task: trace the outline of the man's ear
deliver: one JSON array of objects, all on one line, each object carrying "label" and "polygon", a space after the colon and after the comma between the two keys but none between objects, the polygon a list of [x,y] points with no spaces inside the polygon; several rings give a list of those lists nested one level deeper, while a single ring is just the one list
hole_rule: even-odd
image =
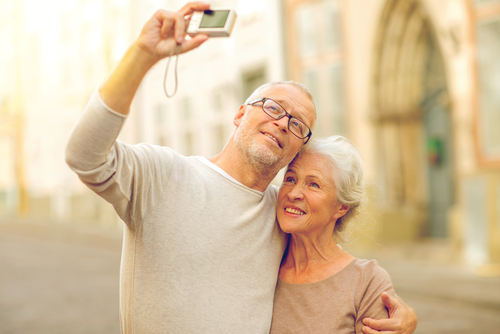
[{"label": "man's ear", "polygon": [[237,127],[241,124],[242,119],[246,111],[246,105],[241,105],[239,109],[239,110],[235,116],[233,120],[233,124]]}]

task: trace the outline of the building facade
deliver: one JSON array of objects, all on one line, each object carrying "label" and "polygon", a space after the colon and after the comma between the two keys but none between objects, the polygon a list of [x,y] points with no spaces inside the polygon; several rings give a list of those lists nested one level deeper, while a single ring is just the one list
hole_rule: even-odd
[{"label": "building facade", "polygon": [[[255,88],[264,82],[290,79],[305,83],[313,94],[319,114],[314,136],[341,134],[350,138],[358,146],[365,162],[370,201],[356,237],[359,246],[371,247],[390,242],[411,242],[427,239],[447,240],[468,263],[486,266],[500,263],[500,65],[500,0],[222,0],[211,1],[212,7],[228,7],[236,10],[238,17],[231,38],[213,38],[193,52],[171,59],[166,78],[167,91],[173,92],[177,73],[178,83],[176,95],[167,99],[163,86],[168,60],[162,60],[150,71],[139,89],[120,139],[129,143],[146,142],[169,146],[183,154],[213,156],[222,149],[234,128],[232,120],[239,107]],[[147,0],[67,1],[53,7],[32,0],[8,1],[2,5],[0,28],[0,217],[24,217],[63,222],[79,222],[115,228],[121,224],[111,207],[84,187],[64,163],[64,149],[69,135],[89,97],[112,71],[145,22],[157,8],[178,9],[185,1]]]},{"label": "building facade", "polygon": [[374,243],[416,241],[425,238],[448,239],[471,265],[484,265],[500,263],[500,136],[500,109],[499,88],[500,68],[497,61],[500,43],[500,1],[444,0],[317,0],[284,0],[284,7],[287,39],[288,73],[290,77],[308,84],[318,102],[320,135],[341,133],[352,139],[362,152],[367,168],[371,204],[364,219],[371,221],[370,230]]},{"label": "building facade", "polygon": [[64,1],[53,5],[30,0],[2,2],[0,40],[1,59],[0,68],[0,219],[19,218],[63,223],[110,224],[114,227],[117,221],[112,210],[84,186],[68,168],[64,160],[65,147],[69,136],[89,98],[111,71],[138,32],[133,27],[140,23],[136,16],[137,4],[125,0],[93,1]]},{"label": "building facade", "polygon": [[[51,0],[54,6],[30,0],[21,0],[2,3],[0,30],[0,220],[20,218],[49,222],[98,226],[115,228],[122,225],[112,207],[86,188],[64,162],[65,145],[70,134],[88,100],[117,65],[123,55],[139,34],[144,24],[158,8],[177,10],[186,2],[177,0],[159,1],[114,0],[98,1],[92,0],[59,2]],[[256,87],[270,80],[282,80],[284,75],[281,9],[279,1],[211,1],[212,7],[234,8],[238,15],[231,38],[213,38],[193,52],[171,58],[166,82],[168,91],[173,92],[175,75],[179,78],[176,95],[168,99],[163,88],[167,59],[160,62],[149,72],[136,95],[128,118],[119,139],[132,144],[143,142],[170,146],[182,154],[212,156],[221,151],[234,128],[232,121],[242,103]]]}]

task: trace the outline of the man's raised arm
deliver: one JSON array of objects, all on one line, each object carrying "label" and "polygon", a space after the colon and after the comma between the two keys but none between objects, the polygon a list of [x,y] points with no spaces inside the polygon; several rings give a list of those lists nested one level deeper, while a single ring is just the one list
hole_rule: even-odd
[{"label": "man's raised arm", "polygon": [[[164,10],[158,10],[144,26],[140,35],[125,55],[107,81],[103,84],[98,93],[91,98],[82,116],[70,136],[66,150],[66,162],[79,176],[87,184],[102,184],[116,174],[116,168],[117,162],[110,162],[116,157],[124,158],[123,151],[119,156],[110,154],[125,120],[135,93],[146,73],[155,63],[166,56],[180,44],[182,52],[186,52],[197,47],[206,40],[208,36],[197,36],[192,39],[185,39],[188,16],[195,11],[209,8],[208,4],[197,2],[187,3],[179,12],[172,12]],[[132,175],[130,171],[119,175]],[[127,184],[132,180],[120,181]]]},{"label": "man's raised arm", "polygon": [[172,12],[164,10],[158,10],[145,25],[139,37],[129,49],[107,81],[102,85],[99,91],[102,100],[109,108],[123,115],[128,114],[132,100],[142,80],[151,67],[159,60],[170,55],[177,45],[181,46],[180,53],[184,53],[197,47],[209,38],[205,35],[198,35],[191,39],[185,39],[187,24],[190,15],[195,11],[201,11],[209,9],[210,5],[202,2],[190,2],[177,12]]}]

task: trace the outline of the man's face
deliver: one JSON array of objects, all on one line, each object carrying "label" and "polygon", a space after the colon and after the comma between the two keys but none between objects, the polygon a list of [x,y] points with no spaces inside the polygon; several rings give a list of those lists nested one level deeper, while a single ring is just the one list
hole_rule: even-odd
[{"label": "man's face", "polygon": [[[295,156],[301,148],[306,139],[299,139],[288,130],[289,117],[284,117],[279,120],[273,119],[264,112],[260,103],[254,106],[250,105],[240,107],[240,110],[234,120],[234,124],[238,127],[234,136],[235,145],[242,152],[244,152],[251,162],[257,164],[257,167],[263,167],[275,169],[280,169],[287,165]],[[267,97],[279,103],[289,113],[293,116],[300,119],[311,128],[313,124],[315,115],[313,103],[306,94],[294,86],[285,84],[281,84],[270,87],[267,91],[266,89],[259,98]]]}]

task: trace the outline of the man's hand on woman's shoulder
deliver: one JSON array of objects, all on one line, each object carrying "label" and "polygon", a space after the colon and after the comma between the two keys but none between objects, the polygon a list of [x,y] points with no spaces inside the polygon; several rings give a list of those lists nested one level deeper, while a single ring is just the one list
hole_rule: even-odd
[{"label": "man's hand on woman's shoulder", "polygon": [[381,295],[382,301],[389,311],[389,319],[383,319],[377,320],[369,318],[363,319],[363,333],[368,334],[374,334],[378,333],[389,334],[410,334],[414,332],[417,326],[417,316],[413,309],[406,304],[401,299],[391,298],[385,291]]}]

